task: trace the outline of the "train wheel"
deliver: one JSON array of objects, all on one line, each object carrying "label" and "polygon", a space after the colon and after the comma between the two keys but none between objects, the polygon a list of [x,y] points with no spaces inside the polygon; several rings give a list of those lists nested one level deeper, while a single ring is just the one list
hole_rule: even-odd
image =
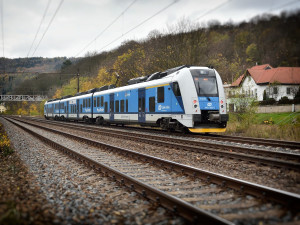
[{"label": "train wheel", "polygon": [[99,125],[103,125],[104,121],[103,117],[97,117],[96,120],[96,124]]}]

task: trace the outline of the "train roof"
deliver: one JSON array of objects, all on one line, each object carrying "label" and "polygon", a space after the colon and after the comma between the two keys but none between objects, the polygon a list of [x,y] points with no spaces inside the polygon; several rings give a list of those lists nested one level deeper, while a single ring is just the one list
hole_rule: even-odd
[{"label": "train roof", "polygon": [[125,91],[133,89],[142,88],[150,86],[154,86],[162,83],[166,83],[171,82],[175,72],[179,71],[186,68],[205,69],[214,69],[211,67],[196,66],[188,65],[185,65],[173,68],[172,68],[162,72],[157,72],[147,76],[136,78],[131,79],[128,85],[120,87],[115,87],[115,85],[106,85],[99,88],[90,89],[90,90],[83,92],[78,93],[73,96],[65,96],[61,98],[48,100],[45,104],[50,103],[50,102],[55,103],[59,102],[59,100],[70,100],[82,98],[86,97],[90,97],[93,93],[95,97],[96,96],[99,95],[112,93],[118,91]]}]

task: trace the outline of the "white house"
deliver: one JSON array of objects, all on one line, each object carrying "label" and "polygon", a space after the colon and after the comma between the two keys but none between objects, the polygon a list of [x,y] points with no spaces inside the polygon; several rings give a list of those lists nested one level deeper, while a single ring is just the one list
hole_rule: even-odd
[{"label": "white house", "polygon": [[277,101],[285,96],[293,100],[295,96],[299,89],[300,81],[300,67],[283,67],[273,68],[268,64],[264,65],[255,66],[249,69],[241,76],[229,86],[225,88],[227,95],[229,107],[232,111],[233,109],[232,101],[229,99],[232,98],[237,94],[244,96],[246,98],[251,98],[257,101],[263,101],[264,91],[266,92],[266,98],[273,98]]},{"label": "white house", "polygon": [[1,104],[0,107],[0,113],[2,113],[6,111],[7,110],[5,106]]}]

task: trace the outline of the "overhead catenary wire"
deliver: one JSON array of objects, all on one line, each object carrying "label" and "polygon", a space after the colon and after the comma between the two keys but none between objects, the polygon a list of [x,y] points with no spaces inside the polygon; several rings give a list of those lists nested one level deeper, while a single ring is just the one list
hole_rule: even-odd
[{"label": "overhead catenary wire", "polygon": [[47,6],[46,7],[42,18],[36,33],[33,41],[27,54],[27,59],[35,42],[38,34],[43,23],[47,13],[49,7],[51,3],[51,0],[48,0]]},{"label": "overhead catenary wire", "polygon": [[145,23],[156,16],[164,11],[179,1],[181,0],[174,0],[174,1],[163,8],[157,12],[140,23],[123,34],[106,45],[100,49],[100,51],[104,49],[110,45],[124,36],[131,32]]},{"label": "overhead catenary wire", "polygon": [[222,3],[214,8],[206,12],[200,16],[195,19],[195,21],[200,19],[201,18],[202,18],[207,15],[213,12],[214,11],[215,11],[220,8],[227,4],[231,1],[233,0],[227,0],[227,1]]},{"label": "overhead catenary wire", "polygon": [[86,49],[95,41],[107,30],[123,15],[124,15],[125,12],[129,10],[128,9],[138,0],[134,0],[125,10],[121,12],[119,16],[118,16],[105,28],[91,41],[83,48],[74,56],[76,57],[78,56]]},{"label": "overhead catenary wire", "polygon": [[278,10],[285,7],[293,4],[300,1],[300,0],[293,0],[295,1],[291,1],[277,7],[269,11],[273,11]]},{"label": "overhead catenary wire", "polygon": [[61,0],[55,12],[48,25],[41,38],[34,51],[32,54],[32,56],[34,55],[40,44],[48,30],[57,14],[60,8],[64,1],[65,0]]}]

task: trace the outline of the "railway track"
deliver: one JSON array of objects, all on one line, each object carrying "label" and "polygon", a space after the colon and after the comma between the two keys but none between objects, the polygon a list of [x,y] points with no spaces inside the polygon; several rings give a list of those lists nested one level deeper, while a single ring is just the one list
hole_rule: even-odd
[{"label": "railway track", "polygon": [[[254,223],[269,221],[283,223],[297,220],[299,222],[300,195],[282,191],[251,183],[187,166],[128,150],[85,138],[84,138],[41,126],[38,128],[86,143],[97,148],[95,151],[83,154],[52,141],[40,134],[25,126],[20,124],[20,121],[16,122],[11,119],[8,120],[68,155],[82,162],[88,166],[96,170],[105,174],[120,185],[135,191],[150,200],[165,207],[195,223],[208,224]],[[34,127],[39,127],[35,123]]]},{"label": "railway track", "polygon": [[[143,127],[129,126],[124,126],[126,127],[117,126],[118,130],[127,129],[127,130],[138,131],[143,131],[148,132],[150,131],[156,133],[161,133],[165,134],[167,133],[174,136],[183,135],[186,137],[198,138],[206,140],[226,141],[227,142],[240,143],[256,145],[268,146],[278,148],[278,147],[285,148],[296,149],[300,150],[300,144],[299,142],[289,141],[270,139],[256,138],[249,137],[233,136],[224,135],[210,134],[185,134],[181,133],[179,134],[176,132],[170,133],[167,131],[160,129],[155,129]],[[45,120],[43,119],[38,119],[41,120]]]},{"label": "railway track", "polygon": [[110,136],[116,138],[131,140],[154,145],[158,145],[170,148],[174,148],[181,149],[185,151],[196,152],[234,159],[246,161],[252,163],[284,168],[300,171],[300,155],[291,153],[266,150],[251,148],[229,145],[214,143],[200,142],[195,140],[190,140],[180,139],[173,137],[169,137],[161,136],[139,133],[131,133],[120,130],[116,131],[114,130],[102,129],[98,127],[88,126],[89,127],[76,124],[69,124],[60,122],[46,121],[42,121],[42,122],[60,126],[61,127],[69,128],[74,129],[85,132],[90,133],[90,132],[106,136]]}]

